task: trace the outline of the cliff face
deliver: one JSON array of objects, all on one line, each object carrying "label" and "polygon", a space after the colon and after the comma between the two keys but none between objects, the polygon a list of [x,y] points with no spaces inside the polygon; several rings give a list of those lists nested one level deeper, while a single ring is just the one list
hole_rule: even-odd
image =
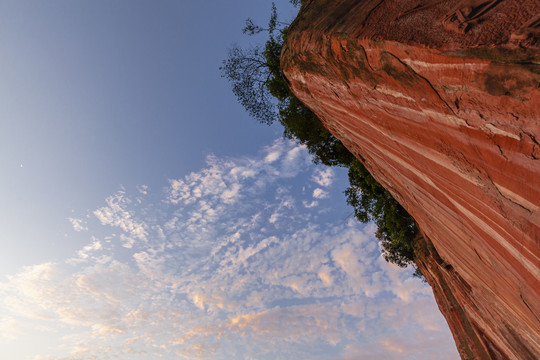
[{"label": "cliff face", "polygon": [[291,26],[282,54],[282,68],[295,94],[318,115],[328,129],[345,144],[416,219],[424,235],[417,252],[417,263],[433,290],[440,308],[449,324],[462,357],[468,359],[540,359],[540,87],[539,50],[540,2],[536,0],[464,1],[308,0]]}]

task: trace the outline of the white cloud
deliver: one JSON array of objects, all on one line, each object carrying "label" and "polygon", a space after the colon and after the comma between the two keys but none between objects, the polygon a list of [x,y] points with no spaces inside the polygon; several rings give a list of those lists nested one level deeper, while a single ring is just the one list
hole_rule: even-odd
[{"label": "white cloud", "polygon": [[146,185],[139,185],[141,186],[137,186],[137,191],[142,195],[147,195],[148,193],[148,186]]},{"label": "white cloud", "polygon": [[313,174],[312,176],[312,180],[320,186],[324,187],[328,187],[332,184],[335,177],[335,174],[332,168],[326,167],[328,168],[319,168],[315,169]]},{"label": "white cloud", "polygon": [[94,237],[93,238],[92,237],[93,241],[88,245],[84,246],[82,249],[77,252],[79,259],[88,259],[91,253],[99,250],[102,249],[102,245],[100,241]]},{"label": "white cloud", "polygon": [[282,155],[284,151],[283,140],[281,139],[277,139],[272,146],[266,147],[264,149],[264,161],[267,163],[272,163],[278,160]]},{"label": "white cloud", "polygon": [[225,190],[221,195],[221,199],[226,203],[234,203],[237,199],[239,195],[239,192],[241,188],[241,185],[237,183],[238,184],[233,184],[230,188],[230,189]]},{"label": "white cloud", "polygon": [[318,276],[326,287],[332,285],[333,281],[332,270],[328,265],[325,265],[321,267],[317,273]]},{"label": "white cloud", "polygon": [[265,162],[270,163],[272,163],[279,159],[279,158],[281,155],[282,154],[278,151],[274,151],[267,154],[265,158]]},{"label": "white cloud", "polygon": [[87,226],[86,225],[85,227],[86,223],[83,219],[68,218],[72,225],[74,230],[78,232],[88,230]]},{"label": "white cloud", "polygon": [[133,219],[132,214],[125,209],[130,205],[131,201],[127,198],[125,196],[123,191],[119,191],[116,195],[111,196],[106,199],[107,206],[98,209],[94,211],[94,215],[99,219],[102,224],[120,227],[125,232],[135,238],[146,241],[147,232],[145,228],[145,224],[138,222]]},{"label": "white cloud", "polygon": [[316,188],[313,192],[313,197],[317,199],[321,199],[328,198],[329,195],[328,192],[325,191],[320,188]]},{"label": "white cloud", "polygon": [[281,172],[281,176],[286,177],[293,177],[300,173],[311,160],[307,152],[307,148],[303,145],[298,145],[289,150],[286,154],[282,162]]},{"label": "white cloud", "polygon": [[309,209],[310,208],[316,207],[318,205],[318,201],[314,201],[308,202],[304,200],[302,203],[304,207]]},{"label": "white cloud", "polygon": [[[326,189],[316,188],[313,198],[334,197],[330,188],[334,174],[306,161],[307,151],[302,147],[280,139],[255,158],[226,159],[210,156],[204,169],[170,182],[163,199],[154,203],[147,197],[140,197],[140,187],[131,198],[126,190],[107,198],[105,206],[94,211],[102,226],[91,231],[110,232],[119,227],[123,232],[117,236],[112,233],[93,238],[68,261],[30,266],[0,283],[0,300],[10,329],[30,321],[70,335],[58,336],[58,343],[49,346],[65,358],[82,359],[107,356],[118,359],[172,357],[179,356],[184,359],[275,358],[329,359],[341,353],[343,359],[372,355],[392,359],[400,348],[408,357],[429,359],[435,346],[452,352],[452,339],[426,285],[410,277],[410,271],[399,269],[382,261],[371,226],[364,226],[353,221],[335,221],[330,218],[314,221],[321,210],[302,199],[302,189],[310,179]],[[425,349],[425,353],[408,349],[404,340],[412,334],[415,347]]]},{"label": "white cloud", "polygon": [[128,236],[124,235],[126,234],[121,234],[119,238],[120,238],[121,244],[124,248],[129,248],[127,249],[132,249],[136,242],[135,238]]}]

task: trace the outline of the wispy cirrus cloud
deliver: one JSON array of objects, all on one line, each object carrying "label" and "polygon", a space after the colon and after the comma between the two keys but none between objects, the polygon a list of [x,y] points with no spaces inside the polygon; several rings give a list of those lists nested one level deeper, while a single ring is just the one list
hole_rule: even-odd
[{"label": "wispy cirrus cloud", "polygon": [[68,219],[72,225],[74,230],[78,232],[88,230],[87,226],[85,225],[86,223],[85,221],[81,219],[69,218]]},{"label": "wispy cirrus cloud", "polygon": [[329,168],[319,168],[314,172],[312,176],[312,180],[320,186],[325,187],[330,187],[333,182],[335,175],[333,169],[328,167]]},{"label": "wispy cirrus cloud", "polygon": [[132,200],[125,196],[125,192],[122,190],[111,196],[106,199],[106,206],[100,208],[94,211],[94,215],[104,225],[108,225],[121,228],[124,232],[122,239],[124,247],[131,248],[136,240],[147,241],[147,227],[145,223],[134,220],[129,208]]},{"label": "wispy cirrus cloud", "polygon": [[[321,206],[306,206],[311,200],[341,196],[342,189],[333,189],[334,172],[312,164],[305,148],[279,139],[255,157],[233,158],[209,157],[205,168],[178,179],[171,179],[160,201],[152,203],[144,195],[152,189],[138,187],[133,194],[122,190],[106,199],[104,205],[93,212],[97,221],[88,221],[89,241],[71,259],[29,266],[0,282],[0,300],[5,311],[0,316],[9,321],[1,328],[23,329],[32,323],[35,328],[53,329],[59,334],[56,348],[41,349],[36,359],[84,359],[104,356],[121,358],[220,359],[240,358],[253,359],[349,359],[374,354],[382,358],[396,358],[399,354],[418,359],[431,358],[433,348],[442,349],[457,358],[450,334],[427,286],[404,270],[383,261],[373,235],[374,229],[351,220],[339,221],[340,215],[320,217]],[[23,337],[29,334],[14,331],[12,337]],[[416,345],[414,349],[405,345],[408,338]],[[312,189],[313,182],[323,188]],[[14,341],[4,335],[4,341]]]},{"label": "wispy cirrus cloud", "polygon": [[328,192],[327,192],[320,188],[316,188],[313,192],[313,197],[317,199],[323,199],[328,197],[329,196]]}]

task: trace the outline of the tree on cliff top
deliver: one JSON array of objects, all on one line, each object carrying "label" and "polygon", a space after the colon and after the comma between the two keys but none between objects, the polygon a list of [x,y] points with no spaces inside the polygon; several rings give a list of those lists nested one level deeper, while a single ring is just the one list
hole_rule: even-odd
[{"label": "tree on cliff top", "polygon": [[[356,159],[341,142],[326,129],[316,115],[293,94],[280,67],[280,57],[282,45],[287,38],[288,25],[278,22],[276,6],[272,4],[271,16],[267,28],[255,25],[251,19],[247,20],[243,32],[249,35],[267,32],[269,37],[264,46],[260,46],[249,49],[234,47],[229,52],[229,57],[223,61],[222,73],[232,84],[233,92],[242,106],[258,121],[265,124],[271,124],[277,121],[284,127],[284,136],[304,144],[310,153],[314,155],[314,161],[330,166],[348,167],[350,186],[346,191],[347,201],[354,209],[355,217],[362,222],[374,221],[378,228],[376,235],[381,244],[385,259],[402,267],[414,263],[414,239],[419,231],[414,220],[389,192],[374,179],[361,162]],[[304,1],[290,0],[295,6]]]},{"label": "tree on cliff top", "polygon": [[[285,138],[296,139],[306,145],[308,149],[314,156],[315,161],[330,166],[349,166],[354,158],[341,142],[330,133],[311,110],[301,103],[291,91],[280,67],[280,57],[281,49],[287,33],[287,27],[277,19],[277,10],[273,4],[270,20],[267,27],[263,28],[254,24],[251,19],[247,20],[243,32],[250,35],[267,32],[269,37],[264,46],[259,46],[248,49],[234,47],[229,50],[229,55],[221,68],[222,74],[231,82],[233,91],[239,102],[257,121],[269,125],[277,121],[283,125]],[[279,30],[277,25],[283,25]]]}]

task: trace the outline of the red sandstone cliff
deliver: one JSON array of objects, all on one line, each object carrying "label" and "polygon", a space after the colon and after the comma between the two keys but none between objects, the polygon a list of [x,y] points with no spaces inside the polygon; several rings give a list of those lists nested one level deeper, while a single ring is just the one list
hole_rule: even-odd
[{"label": "red sandstone cliff", "polygon": [[540,50],[540,0],[465,1],[373,0],[308,0],[291,26],[282,54],[282,68],[295,94],[318,115],[323,122],[366,166],[372,173],[416,219],[424,235],[418,246],[417,263],[433,290],[440,308],[449,324],[463,359],[540,359]]}]

